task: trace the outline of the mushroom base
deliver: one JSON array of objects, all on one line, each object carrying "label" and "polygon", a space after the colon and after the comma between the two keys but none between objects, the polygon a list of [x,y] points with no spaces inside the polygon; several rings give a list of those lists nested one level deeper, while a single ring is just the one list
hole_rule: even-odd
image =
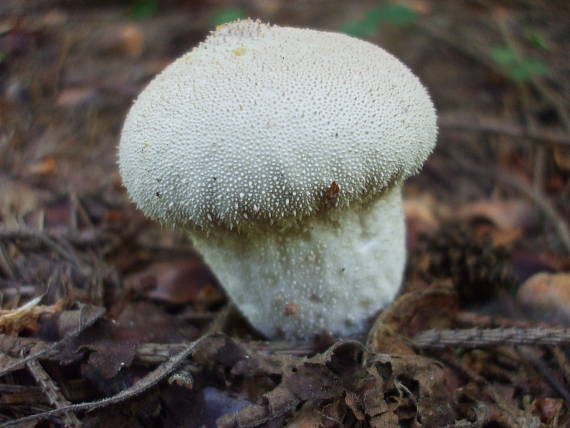
[{"label": "mushroom base", "polygon": [[255,328],[269,338],[307,338],[324,329],[337,336],[351,336],[365,333],[373,316],[393,300],[400,287],[405,263],[405,229],[401,198],[401,186],[397,185],[386,192],[377,200],[344,208],[326,210],[297,224],[250,231],[246,233],[214,232],[207,235],[193,233],[193,242],[216,275],[237,307]]}]

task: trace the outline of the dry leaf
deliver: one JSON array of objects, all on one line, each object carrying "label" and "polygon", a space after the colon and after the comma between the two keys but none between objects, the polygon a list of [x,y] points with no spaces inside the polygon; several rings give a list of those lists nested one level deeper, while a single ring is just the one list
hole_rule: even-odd
[{"label": "dry leaf", "polygon": [[47,306],[38,304],[43,296],[32,299],[32,300],[19,308],[11,310],[0,310],[0,332],[11,335],[15,335],[24,330],[37,331],[39,326],[38,323],[38,318],[43,315],[49,315],[61,311],[64,305],[64,301],[61,300],[54,304]]},{"label": "dry leaf", "polygon": [[458,217],[466,220],[470,220],[477,217],[483,217],[493,222],[494,225],[501,229],[513,229],[525,227],[534,211],[531,205],[527,201],[511,199],[513,200],[482,200],[466,204],[459,208],[457,215]]},{"label": "dry leaf", "polygon": [[564,403],[562,399],[552,398],[544,397],[546,398],[537,398],[534,402],[534,411],[539,414],[540,418],[543,423],[548,423],[554,420],[555,417],[559,416],[564,407]]},{"label": "dry leaf", "polygon": [[8,180],[0,180],[0,195],[3,195],[0,199],[0,220],[8,227],[18,227],[21,219],[26,215],[37,209],[44,198],[41,193],[36,191],[29,187],[19,182]]},{"label": "dry leaf", "polygon": [[25,170],[25,174],[34,175],[50,175],[54,173],[57,169],[57,165],[55,159],[52,157],[48,157],[44,159],[29,166]]},{"label": "dry leaf", "polygon": [[142,290],[147,297],[173,304],[181,305],[194,304],[202,308],[221,302],[225,298],[216,285],[216,281],[206,265],[197,259],[180,259],[166,262],[155,262],[142,271],[131,276],[126,280],[127,286],[135,289]]},{"label": "dry leaf", "polygon": [[314,403],[309,402],[304,405],[301,409],[286,426],[286,428],[316,428],[322,426],[321,423],[323,417],[321,412],[319,409],[315,408]]},{"label": "dry leaf", "polygon": [[96,92],[93,88],[83,87],[78,87],[76,88],[67,88],[62,91],[59,95],[57,99],[56,104],[61,107],[66,107],[68,108],[82,106],[87,104],[95,98]]}]

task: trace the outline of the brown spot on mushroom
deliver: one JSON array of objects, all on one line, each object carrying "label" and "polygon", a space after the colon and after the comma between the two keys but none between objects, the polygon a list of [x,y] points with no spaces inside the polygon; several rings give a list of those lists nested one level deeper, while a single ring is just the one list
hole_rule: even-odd
[{"label": "brown spot on mushroom", "polygon": [[337,184],[334,180],[329,187],[325,192],[325,199],[328,200],[334,200],[338,197],[340,190],[340,188],[338,184]]},{"label": "brown spot on mushroom", "polygon": [[287,303],[285,306],[284,312],[284,316],[288,316],[287,317],[296,315],[297,311],[297,307],[295,303]]}]

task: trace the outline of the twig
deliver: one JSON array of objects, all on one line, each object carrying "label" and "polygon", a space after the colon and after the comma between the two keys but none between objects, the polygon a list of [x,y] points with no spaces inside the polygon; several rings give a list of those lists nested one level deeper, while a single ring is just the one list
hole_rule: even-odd
[{"label": "twig", "polygon": [[218,313],[215,317],[210,323],[206,331],[206,334],[221,333],[224,329],[230,316],[235,309],[232,302],[228,302]]},{"label": "twig", "polygon": [[[545,147],[540,146],[536,147],[531,147],[531,155],[534,155],[533,164],[534,164],[533,187],[535,194],[539,194],[543,192],[544,186],[546,155],[544,148]],[[531,132],[535,132],[537,128],[536,122],[531,111],[531,101],[529,91],[526,86],[519,83],[517,86],[520,96],[523,116],[526,123],[526,128]]]},{"label": "twig", "polygon": [[71,206],[72,215],[71,216],[71,226],[74,231],[77,231],[79,228],[79,217],[89,228],[93,229],[95,227],[89,216],[88,212],[83,205],[79,197],[75,192],[71,192],[69,195]]},{"label": "twig", "polygon": [[[42,390],[52,405],[59,409],[70,405],[69,401],[65,398],[53,380],[37,360],[32,360],[27,363],[27,367],[34,378],[41,387]],[[81,427],[82,423],[73,412],[69,411],[64,413],[63,417],[65,426],[73,428]]]},{"label": "twig", "polygon": [[551,324],[540,322],[534,322],[526,320],[513,319],[504,317],[492,316],[476,313],[475,312],[459,311],[455,316],[455,321],[463,327],[492,328],[496,328],[500,327],[504,328],[508,327],[527,328],[540,328],[544,329],[557,328],[566,328],[561,325]]},{"label": "twig", "polygon": [[14,278],[16,275],[13,267],[7,252],[6,249],[5,245],[1,242],[0,243],[0,268],[4,271],[8,278]]},{"label": "twig", "polygon": [[182,343],[162,344],[158,343],[148,343],[144,344],[141,344],[136,347],[136,353],[137,359],[146,364],[159,364],[169,359],[172,354],[181,352],[186,346]]},{"label": "twig", "polygon": [[525,346],[517,347],[519,354],[531,363],[542,375],[548,384],[559,393],[561,397],[563,397],[566,403],[570,403],[570,393],[566,387],[563,384],[558,376],[546,365],[542,359],[536,356],[532,349]]},{"label": "twig", "polygon": [[6,384],[0,383],[0,393],[14,393],[37,394],[41,394],[41,388],[36,386],[18,385]]},{"label": "twig", "polygon": [[570,385],[570,362],[565,352],[561,347],[557,346],[552,349],[553,354],[563,374],[567,384]]},{"label": "twig", "polygon": [[507,344],[514,345],[558,345],[570,343],[570,329],[556,328],[557,329],[534,328],[514,328],[481,329],[477,328],[465,329],[429,330],[419,333],[413,337],[414,344],[420,347],[430,347],[439,348],[449,346],[473,347],[503,345]]},{"label": "twig", "polygon": [[[76,337],[80,334],[87,328],[92,325],[105,313],[104,309],[88,305],[84,305],[80,310],[81,310],[80,316],[82,319],[78,328],[74,331],[67,335],[60,341],[46,347],[42,347],[39,351],[20,359],[7,367],[0,368],[0,377],[4,376],[12,371],[20,369],[29,362],[41,358],[45,358],[58,353],[60,349],[72,339]],[[89,309],[96,310],[87,321],[83,321],[84,311]],[[0,335],[0,339],[4,339],[4,335]]]},{"label": "twig", "polygon": [[[284,355],[295,357],[303,357],[309,355],[314,352],[314,346],[309,342],[298,342],[276,341],[268,342],[258,341],[260,342],[251,341],[247,343],[251,349],[255,349],[258,345],[262,347],[264,353],[277,356]],[[145,343],[137,346],[135,351],[137,360],[144,364],[159,364],[167,360],[174,353],[180,352],[184,348],[185,344],[175,343],[170,344],[152,343]]]},{"label": "twig", "polygon": [[35,240],[39,241],[48,247],[52,249],[61,256],[66,259],[79,266],[79,262],[76,256],[62,245],[56,241],[57,238],[43,230],[37,230],[24,227],[21,227],[17,229],[9,229],[1,226],[0,231],[0,240]]},{"label": "twig", "polygon": [[204,336],[190,343],[180,352],[161,365],[130,387],[111,397],[95,401],[75,404],[17,419],[4,423],[0,424],[0,427],[8,427],[22,425],[34,421],[42,420],[54,416],[58,416],[70,411],[74,412],[86,410],[91,411],[100,408],[119,403],[137,396],[151,388],[175,371],[194,351],[198,345],[211,336]]},{"label": "twig", "polygon": [[558,145],[566,147],[570,147],[570,136],[559,132],[556,133],[542,129],[525,129],[517,124],[495,120],[490,118],[467,117],[449,114],[442,114],[438,119],[438,126],[445,129],[472,132],[477,132],[495,135],[503,135],[512,137],[525,138],[545,144],[554,145]]}]

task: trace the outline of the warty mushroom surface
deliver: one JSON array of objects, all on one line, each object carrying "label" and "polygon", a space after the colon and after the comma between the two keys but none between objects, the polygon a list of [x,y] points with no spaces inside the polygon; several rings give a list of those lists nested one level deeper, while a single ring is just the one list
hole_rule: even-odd
[{"label": "warty mushroom surface", "polygon": [[396,58],[375,45],[342,34],[268,25],[248,19],[220,26],[205,41],[170,65],[144,89],[130,110],[123,129],[119,149],[119,167],[130,196],[147,215],[163,223],[188,229],[193,242],[235,303],[252,325],[268,337],[304,338],[325,328],[337,335],[345,336],[363,333],[373,315],[392,300],[400,287],[405,260],[405,231],[401,200],[402,180],[417,172],[433,149],[437,134],[435,110],[428,94],[415,75]]}]

